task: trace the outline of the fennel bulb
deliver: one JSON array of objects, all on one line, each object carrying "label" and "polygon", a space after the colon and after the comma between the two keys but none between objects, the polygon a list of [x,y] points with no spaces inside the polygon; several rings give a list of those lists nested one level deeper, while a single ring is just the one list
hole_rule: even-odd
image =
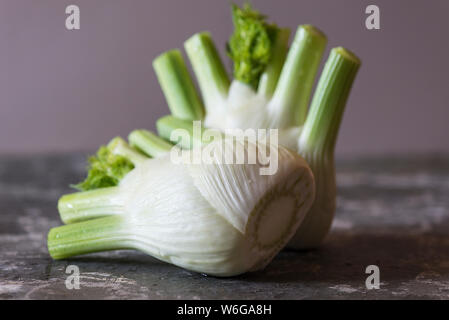
[{"label": "fennel bulb", "polygon": [[[187,41],[186,46],[206,104],[205,126],[222,130],[233,129],[262,129],[275,128],[279,129],[279,143],[303,156],[314,172],[317,189],[315,202],[289,246],[296,249],[313,248],[320,245],[329,231],[335,211],[336,191],[334,160],[334,151],[339,128],[348,96],[361,61],[347,49],[340,47],[332,49],[321,76],[311,103],[310,109],[307,114],[307,103],[318,64],[312,63],[316,66],[292,71],[291,67],[307,63],[309,55],[318,59],[324,47],[322,35],[311,27],[298,27],[297,36],[288,55],[272,97],[270,98],[239,80],[233,80],[229,87],[219,95],[210,93],[219,92],[217,83],[223,83],[207,76],[213,73],[207,69],[221,69],[219,60],[212,63],[201,62],[196,55],[200,47],[205,50],[211,46],[201,46],[197,41],[211,41],[207,34],[199,34]],[[178,128],[191,126],[188,120],[182,120],[165,117],[158,121],[158,133],[169,141],[171,131]],[[301,75],[303,81],[289,83],[286,79],[294,80],[296,71],[296,79]],[[318,43],[317,48],[310,45]]]},{"label": "fennel bulb", "polygon": [[[336,193],[334,154],[336,139],[348,95],[361,61],[348,50],[342,47],[332,49],[317,86],[309,111],[308,107],[314,81],[327,41],[326,36],[312,25],[299,25],[289,49],[288,44],[289,30],[267,23],[264,16],[247,5],[241,9],[234,5],[232,9],[234,31],[227,45],[227,52],[234,64],[233,73],[234,79],[230,81],[210,34],[206,32],[195,34],[183,44],[199,86],[204,105],[198,100],[191,78],[187,70],[166,68],[165,64],[182,66],[169,54],[163,53],[154,62],[154,66],[173,116],[179,118],[163,117],[157,121],[158,132],[163,138],[170,140],[172,131],[179,127],[188,128],[190,120],[204,120],[204,127],[225,131],[231,129],[279,129],[279,143],[303,156],[310,165],[315,175],[317,190],[315,203],[289,245],[294,248],[312,248],[321,244],[330,229],[335,209]],[[205,114],[193,111],[204,108]],[[182,143],[183,148],[192,147]]]},{"label": "fennel bulb", "polygon": [[[259,151],[268,146],[260,142],[254,143],[247,141],[241,142],[240,148],[222,148],[224,139],[215,141],[204,147],[212,154],[212,162],[208,164],[198,164],[188,160],[176,165],[172,162],[168,153],[153,159],[135,159],[133,168],[116,186],[65,195],[60,200],[58,206],[63,221],[71,224],[51,229],[48,236],[48,249],[54,260],[85,253],[116,249],[137,249],[163,261],[197,272],[218,276],[231,276],[260,269],[268,264],[293,236],[313,202],[315,186],[312,172],[307,164],[299,155],[282,147],[271,149],[278,154],[278,169],[274,175],[260,175],[261,164],[226,164],[223,160],[241,150],[247,152],[253,148]],[[123,140],[115,140],[115,144],[122,146],[114,149],[125,158],[130,151]]]},{"label": "fennel bulb", "polygon": [[287,122],[277,115],[282,114],[278,112],[276,96],[268,100],[240,81],[234,80],[229,89],[226,111],[216,116],[212,110],[210,117],[206,114],[206,122],[213,127],[225,131],[230,128],[250,129],[269,128],[279,128],[279,143],[284,146],[300,154],[310,165],[314,174],[317,188],[315,202],[307,216],[288,246],[295,249],[312,248],[318,246],[327,235],[331,226],[336,206],[336,185],[334,161],[334,151],[339,128],[349,92],[360,64],[359,59],[346,49],[339,47],[333,49],[325,66],[312,101],[310,110],[303,126],[289,126]]}]

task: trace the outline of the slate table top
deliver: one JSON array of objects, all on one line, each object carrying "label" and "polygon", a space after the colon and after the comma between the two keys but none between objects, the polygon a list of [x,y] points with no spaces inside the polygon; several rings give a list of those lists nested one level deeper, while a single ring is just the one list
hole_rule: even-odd
[{"label": "slate table top", "polygon": [[[65,154],[60,155],[0,156],[0,299],[449,299],[449,156],[411,156],[337,160],[338,203],[336,215],[331,232],[321,249],[306,252],[282,251],[265,270],[233,278],[220,279],[189,272],[134,251],[120,251],[89,255],[55,262],[49,257],[46,247],[46,236],[50,228],[61,224],[56,207],[58,196],[71,191],[67,184],[80,181],[84,173],[84,155]],[[80,269],[80,290],[70,290],[65,287],[66,267],[74,264]],[[365,283],[367,276],[366,267],[370,265],[377,265],[380,271],[380,288],[368,290]]]}]

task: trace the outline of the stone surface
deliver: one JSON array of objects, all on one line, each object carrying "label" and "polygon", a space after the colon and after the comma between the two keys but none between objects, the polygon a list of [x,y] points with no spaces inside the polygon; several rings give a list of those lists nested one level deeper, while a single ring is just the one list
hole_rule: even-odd
[{"label": "stone surface", "polygon": [[[163,299],[326,299],[445,299],[449,298],[449,157],[409,157],[342,161],[337,165],[338,197],[338,208],[332,231],[324,246],[319,250],[304,252],[284,251],[263,271],[234,278],[221,279],[199,275],[158,261],[139,252],[123,251],[94,254],[62,261],[53,261],[46,251],[46,235],[50,227],[61,225],[56,208],[59,195],[72,191],[66,185],[80,180],[83,176],[84,160],[83,155],[66,155],[62,156],[0,157],[0,299]],[[80,290],[68,290],[65,286],[67,265],[77,265],[81,271]],[[365,268],[373,264],[380,267],[380,290],[367,290],[365,284],[366,277]]]}]

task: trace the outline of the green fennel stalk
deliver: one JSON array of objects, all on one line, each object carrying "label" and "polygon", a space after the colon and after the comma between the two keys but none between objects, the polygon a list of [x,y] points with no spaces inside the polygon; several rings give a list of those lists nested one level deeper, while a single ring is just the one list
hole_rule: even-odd
[{"label": "green fennel stalk", "polygon": [[174,145],[167,141],[162,139],[153,133],[147,130],[142,129],[138,129],[131,132],[128,137],[129,142],[131,146],[140,151],[146,155],[153,158],[158,157],[164,155],[171,150]]},{"label": "green fennel stalk", "polygon": [[210,112],[214,109],[220,107],[220,105],[215,105],[217,101],[220,102],[227,96],[229,85],[229,81],[228,76],[211,37],[208,32],[203,32],[194,35],[185,42],[184,45],[185,49],[191,63],[200,88],[205,106],[206,113]]},{"label": "green fennel stalk", "polygon": [[310,165],[314,174],[317,191],[314,204],[288,246],[299,249],[316,247],[321,243],[328,233],[331,226],[336,205],[336,186],[334,162],[334,153],[337,137],[343,114],[350,91],[361,62],[357,56],[342,47],[333,48],[319,81],[312,101],[310,110],[300,136],[298,146],[298,152]]},{"label": "green fennel stalk", "polygon": [[279,29],[276,35],[276,37],[272,46],[270,59],[262,74],[261,74],[257,88],[257,92],[268,99],[271,98],[275,90],[287,55],[288,49],[288,42],[290,34],[290,30],[286,28],[282,29]]},{"label": "green fennel stalk", "polygon": [[197,120],[201,120],[204,116],[204,107],[188,71],[183,58],[179,50],[171,50],[162,54],[153,61],[153,66],[165,97],[172,114],[180,119]]},{"label": "green fennel stalk", "polygon": [[310,25],[303,25],[298,27],[296,34],[289,51],[281,72],[279,80],[272,99],[272,105],[275,109],[271,111],[277,117],[281,117],[285,114],[284,120],[279,125],[279,127],[298,126],[303,125],[306,118],[311,92],[321,59],[326,45],[327,39],[325,35],[315,27]]}]

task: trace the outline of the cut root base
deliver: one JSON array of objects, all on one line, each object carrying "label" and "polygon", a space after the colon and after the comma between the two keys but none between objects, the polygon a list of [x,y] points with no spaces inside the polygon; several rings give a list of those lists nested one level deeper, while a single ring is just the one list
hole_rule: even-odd
[{"label": "cut root base", "polygon": [[313,178],[310,169],[302,168],[298,168],[287,176],[265,194],[256,205],[250,215],[246,229],[246,233],[253,244],[254,248],[264,259],[254,266],[253,271],[265,267],[272,259],[288,242],[294,234],[306,215],[313,202],[314,198]]}]

